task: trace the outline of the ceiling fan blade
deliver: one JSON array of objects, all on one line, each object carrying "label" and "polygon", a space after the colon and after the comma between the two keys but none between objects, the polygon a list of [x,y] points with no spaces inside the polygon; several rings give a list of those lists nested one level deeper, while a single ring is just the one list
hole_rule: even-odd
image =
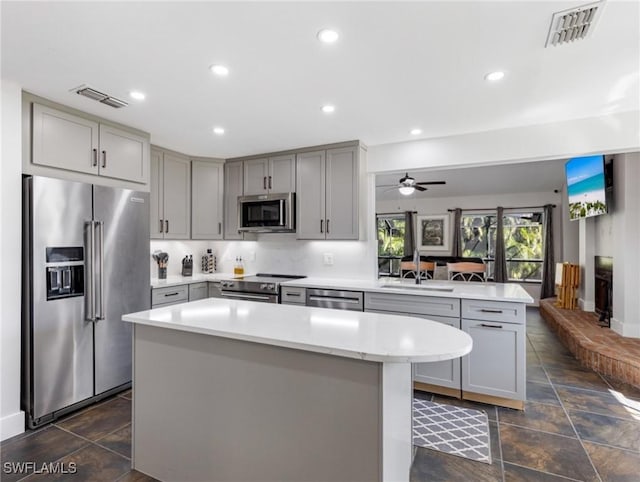
[{"label": "ceiling fan blade", "polygon": [[417,185],[415,185],[414,188],[419,191],[426,191],[427,189],[427,188]]},{"label": "ceiling fan blade", "polygon": [[394,184],[392,185],[377,185],[376,188],[388,188],[386,187],[392,188],[396,188],[400,186],[398,184]]},{"label": "ceiling fan blade", "polygon": [[428,181],[426,182],[418,182],[415,184],[420,185],[442,185],[446,184],[446,181]]}]

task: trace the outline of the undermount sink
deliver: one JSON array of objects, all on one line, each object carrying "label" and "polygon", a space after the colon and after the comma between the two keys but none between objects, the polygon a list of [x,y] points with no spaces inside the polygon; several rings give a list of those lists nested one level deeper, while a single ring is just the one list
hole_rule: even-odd
[{"label": "undermount sink", "polygon": [[453,287],[439,286],[420,285],[414,284],[387,283],[379,286],[382,288],[409,290],[430,291],[447,292],[453,292],[454,288]]}]

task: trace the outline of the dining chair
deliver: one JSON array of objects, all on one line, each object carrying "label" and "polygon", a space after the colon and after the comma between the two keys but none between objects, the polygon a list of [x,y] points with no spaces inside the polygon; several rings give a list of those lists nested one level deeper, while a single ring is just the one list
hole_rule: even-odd
[{"label": "dining chair", "polygon": [[[433,279],[434,275],[435,267],[435,263],[433,262],[420,261],[420,271],[422,280],[428,280]],[[401,277],[409,279],[409,278],[414,279],[416,278],[416,265],[411,261],[401,261]]]},{"label": "dining chair", "polygon": [[464,262],[459,262],[455,263],[447,263],[448,276],[449,280],[458,281],[467,281],[486,282],[486,266],[484,263]]}]

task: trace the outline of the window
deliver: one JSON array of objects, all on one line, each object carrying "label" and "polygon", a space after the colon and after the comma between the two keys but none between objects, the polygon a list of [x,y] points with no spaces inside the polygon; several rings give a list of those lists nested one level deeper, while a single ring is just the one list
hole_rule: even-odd
[{"label": "window", "polygon": [[[504,214],[504,236],[508,278],[512,281],[529,281],[540,282],[542,278],[543,246],[542,235],[542,212],[530,212],[526,213],[511,212]],[[494,212],[484,214],[463,214],[461,220],[461,235],[464,257],[480,257],[488,264],[488,277],[493,279],[497,222],[497,217]]]},{"label": "window", "polygon": [[403,214],[397,215],[377,215],[378,262],[378,268],[379,276],[400,276],[400,265],[401,259],[404,255],[405,219]]}]

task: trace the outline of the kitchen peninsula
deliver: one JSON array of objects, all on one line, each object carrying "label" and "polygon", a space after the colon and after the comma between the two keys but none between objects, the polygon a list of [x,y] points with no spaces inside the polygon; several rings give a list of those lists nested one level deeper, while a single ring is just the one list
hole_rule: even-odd
[{"label": "kitchen peninsula", "polygon": [[412,363],[442,361],[469,354],[473,344],[468,334],[443,324],[412,317],[216,299],[209,299],[125,315],[123,319],[134,324],[133,468],[162,480],[227,480],[408,481],[412,456],[411,435]]}]

